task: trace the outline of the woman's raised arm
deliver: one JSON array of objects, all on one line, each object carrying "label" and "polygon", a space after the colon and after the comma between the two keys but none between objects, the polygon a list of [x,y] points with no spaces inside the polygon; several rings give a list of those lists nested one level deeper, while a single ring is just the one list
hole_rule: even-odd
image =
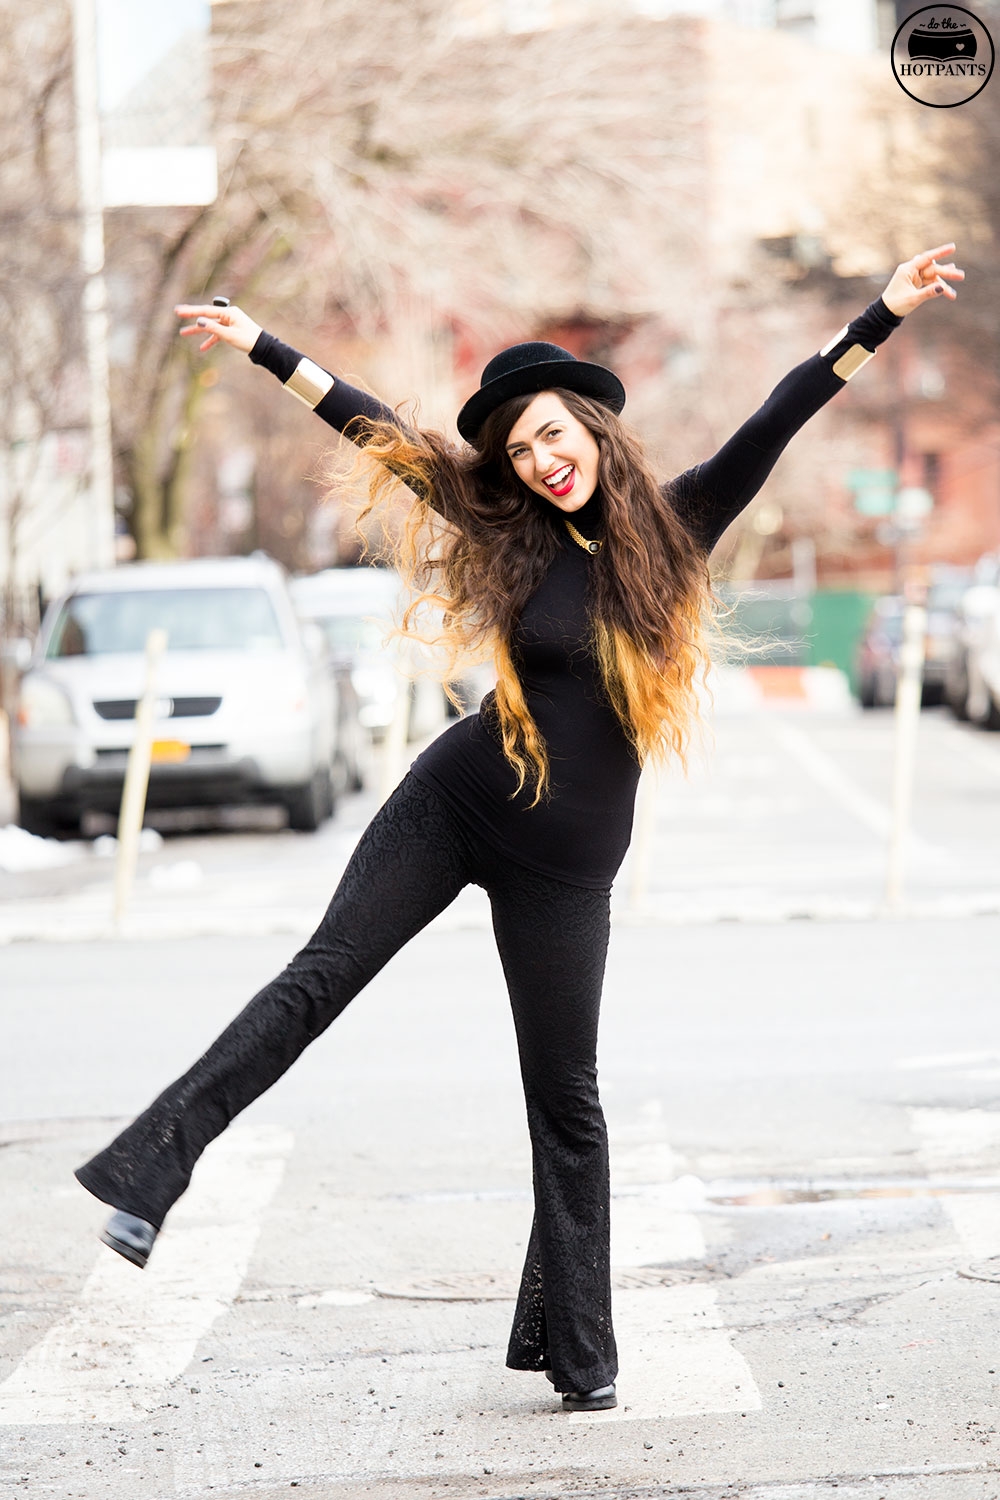
[{"label": "woman's raised arm", "polygon": [[836,334],[820,351],[794,368],[783,378],[760,407],[710,459],[684,472],[665,490],[705,551],[710,551],[727,527],[755,497],[793,435],[854,376],[910,311],[943,294],[953,301],[957,295],[947,281],[964,279],[964,273],[953,264],[938,264],[938,258],[955,250],[953,243],[917,255],[897,267],[883,294],[860,315]]},{"label": "woman's raised arm", "polygon": [[251,361],[271,371],[294,396],[315,411],[324,421],[362,446],[365,442],[367,423],[388,422],[402,429],[404,425],[391,407],[330,373],[288,345],[266,332],[237,306],[183,304],[174,308],[178,318],[195,320],[193,324],[180,330],[182,337],[202,337],[200,352],[206,352],[219,343],[225,343],[249,355]]}]

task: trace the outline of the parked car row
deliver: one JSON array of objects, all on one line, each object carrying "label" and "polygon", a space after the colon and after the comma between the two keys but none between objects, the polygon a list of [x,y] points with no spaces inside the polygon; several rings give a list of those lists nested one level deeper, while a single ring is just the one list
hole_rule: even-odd
[{"label": "parked car row", "polygon": [[[117,811],[145,673],[145,645],[153,626],[165,628],[168,641],[155,684],[154,735],[147,805],[154,808],[279,802],[294,829],[313,830],[331,815],[340,794],[362,787],[368,745],[386,731],[405,683],[383,644],[399,596],[399,577],[384,569],[337,570],[288,583],[281,566],[260,553],[248,558],[205,559],[174,563],[138,563],[80,576],[48,609],[22,677],[12,736],[12,766],[23,827],[42,836],[78,834],[85,811]],[[433,734],[446,720],[442,685],[428,680],[412,684],[411,734]]]},{"label": "parked car row", "polygon": [[957,608],[953,648],[947,663],[943,690],[945,700],[957,718],[973,722],[991,730],[1000,730],[1000,554],[987,554],[977,562],[971,585],[964,592]]},{"label": "parked car row", "polygon": [[399,693],[409,693],[409,738],[418,740],[441,729],[447,713],[447,699],[440,683],[427,675],[417,675],[407,683],[398,670],[398,650],[386,642],[387,633],[400,608],[402,584],[398,574],[389,568],[335,568],[291,580],[290,593],[299,618],[321,629],[333,661],[348,668],[357,698],[359,721],[377,741],[383,737],[399,708]]},{"label": "parked car row", "polygon": [[[1000,556],[986,554],[973,569],[937,569],[928,590],[922,701],[926,704],[946,703],[957,717],[991,729],[1000,729]],[[856,659],[856,685],[860,703],[867,709],[893,704],[900,666],[905,599],[892,594],[875,602],[858,647]]]}]

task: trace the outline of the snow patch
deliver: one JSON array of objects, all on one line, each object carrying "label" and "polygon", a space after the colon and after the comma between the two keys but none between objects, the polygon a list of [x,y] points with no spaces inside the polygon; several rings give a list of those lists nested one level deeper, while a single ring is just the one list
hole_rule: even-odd
[{"label": "snow patch", "polygon": [[0,829],[0,870],[11,873],[56,867],[79,861],[84,856],[84,848],[80,844],[63,842],[34,835],[15,825],[8,825]]}]

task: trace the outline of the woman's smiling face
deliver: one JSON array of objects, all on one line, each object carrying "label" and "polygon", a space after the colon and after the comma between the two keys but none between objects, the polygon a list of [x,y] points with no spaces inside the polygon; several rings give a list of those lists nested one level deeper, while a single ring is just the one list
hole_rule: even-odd
[{"label": "woman's smiling face", "polygon": [[544,391],[534,398],[511,429],[505,447],[516,474],[533,492],[543,497],[563,513],[572,513],[582,508],[596,491],[600,449],[596,439],[587,427],[567,409],[560,397],[553,391]]}]

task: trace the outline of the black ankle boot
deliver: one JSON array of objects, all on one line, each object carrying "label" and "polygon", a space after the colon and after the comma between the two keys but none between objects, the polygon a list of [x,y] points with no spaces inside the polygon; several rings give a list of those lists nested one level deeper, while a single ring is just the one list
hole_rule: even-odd
[{"label": "black ankle boot", "polygon": [[616,1386],[612,1384],[589,1392],[563,1392],[562,1397],[563,1409],[569,1411],[595,1411],[612,1409],[617,1406]]},{"label": "black ankle boot", "polygon": [[117,1211],[111,1217],[100,1235],[100,1240],[140,1269],[144,1269],[158,1231],[153,1225],[142,1219],[122,1211]]}]

